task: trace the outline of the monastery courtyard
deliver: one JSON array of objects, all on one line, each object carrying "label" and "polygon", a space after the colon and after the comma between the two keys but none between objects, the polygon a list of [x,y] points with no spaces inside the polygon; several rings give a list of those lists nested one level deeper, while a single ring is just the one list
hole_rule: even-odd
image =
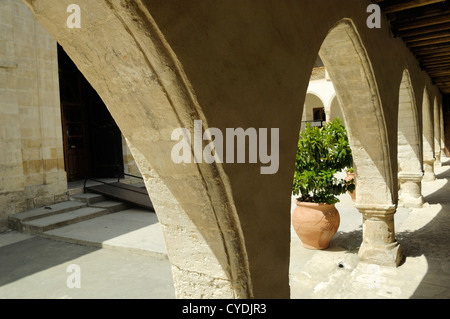
[{"label": "monastery courtyard", "polygon": [[[0,233],[0,263],[2,267],[2,277],[0,283],[0,298],[60,298],[89,299],[93,298],[110,299],[120,298],[147,299],[175,299],[173,280],[160,226],[154,214],[140,209],[131,210],[111,214],[57,229],[45,237],[27,235],[11,231]],[[354,207],[349,195],[341,195],[341,202],[336,205],[341,215],[341,224],[328,249],[319,251],[305,249],[292,229],[291,236],[290,285],[292,299],[400,299],[419,298],[446,299],[450,297],[450,257],[448,253],[448,245],[450,234],[450,159],[442,157],[442,166],[436,166],[436,181],[422,183],[425,205],[419,209],[398,208],[395,219],[397,239],[402,245],[405,258],[399,268],[360,263],[357,254],[362,238],[362,216]],[[78,265],[80,269],[81,288],[68,288],[68,279],[71,274],[68,270],[70,265]]]}]

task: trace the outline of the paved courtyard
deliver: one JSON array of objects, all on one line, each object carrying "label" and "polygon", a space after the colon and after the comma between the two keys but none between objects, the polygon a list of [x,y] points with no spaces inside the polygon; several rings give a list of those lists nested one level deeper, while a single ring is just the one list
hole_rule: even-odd
[{"label": "paved courtyard", "polygon": [[[154,214],[140,209],[130,209],[53,230],[43,236],[31,236],[11,231],[0,233],[0,298],[121,298],[170,299],[175,297],[170,265],[167,256],[160,224]],[[359,263],[357,253],[362,237],[362,224],[361,215],[354,207],[349,195],[341,195],[341,202],[336,205],[341,215],[341,225],[329,248],[320,252],[303,248],[295,232],[291,232],[291,262],[290,273],[291,297],[295,299],[374,298],[402,299],[409,298],[450,298],[450,259],[448,247],[450,236],[450,160],[444,158],[442,167],[436,167],[437,181],[423,183],[423,193],[427,203],[420,209],[399,208],[395,216],[397,240],[401,243],[406,258],[399,268],[382,267]],[[70,288],[75,274],[72,265],[79,266],[80,288]]]}]

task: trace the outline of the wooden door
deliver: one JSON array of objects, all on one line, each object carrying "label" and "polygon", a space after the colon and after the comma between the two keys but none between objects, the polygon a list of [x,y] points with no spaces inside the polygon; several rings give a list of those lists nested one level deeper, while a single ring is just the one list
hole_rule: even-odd
[{"label": "wooden door", "polygon": [[63,134],[64,141],[65,163],[68,181],[71,181],[83,179],[87,176],[88,170],[88,142],[85,122],[86,114],[84,106],[82,104],[70,103],[62,103],[61,110],[62,110]]}]

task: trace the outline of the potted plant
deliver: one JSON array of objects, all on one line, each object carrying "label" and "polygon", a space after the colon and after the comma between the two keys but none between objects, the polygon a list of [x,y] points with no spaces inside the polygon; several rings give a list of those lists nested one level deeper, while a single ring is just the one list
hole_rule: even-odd
[{"label": "potted plant", "polygon": [[305,248],[316,249],[324,249],[328,247],[331,239],[336,233],[340,223],[339,213],[335,207],[335,203],[339,202],[338,196],[348,191],[353,191],[355,187],[353,180],[347,181],[336,177],[336,173],[352,166],[353,162],[351,150],[345,128],[337,117],[322,128],[307,126],[304,132],[300,134],[297,151],[293,187],[293,194],[298,197],[296,201],[297,205],[292,215],[292,223]]}]

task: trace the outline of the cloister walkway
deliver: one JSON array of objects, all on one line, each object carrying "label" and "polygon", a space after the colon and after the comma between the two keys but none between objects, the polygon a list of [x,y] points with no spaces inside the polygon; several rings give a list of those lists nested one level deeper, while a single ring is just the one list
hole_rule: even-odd
[{"label": "cloister walkway", "polygon": [[[163,256],[156,257],[151,252],[164,244],[155,215],[141,212],[137,209],[127,215],[123,212],[111,214],[57,229],[58,240],[10,232],[0,234],[0,262],[2,269],[0,276],[0,298],[175,298],[169,260]],[[328,298],[393,298],[450,298],[450,258],[448,246],[450,239],[450,158],[442,158],[442,167],[436,167],[437,181],[422,183],[426,203],[422,209],[398,208],[395,219],[397,238],[402,245],[405,259],[399,268],[395,268],[359,263],[357,255],[362,236],[362,218],[348,195],[341,196],[341,201],[337,206],[341,215],[341,225],[329,248],[322,251],[314,251],[303,248],[296,234],[292,232],[291,245],[290,285],[292,298]],[[80,264],[83,284],[81,289],[68,289],[66,285],[67,275],[66,266],[73,263]],[[117,235],[114,239],[102,236],[106,230]],[[84,246],[73,243],[81,236]],[[92,247],[87,246],[91,241]]]},{"label": "cloister walkway", "polygon": [[396,236],[402,247],[405,258],[399,268],[387,267],[359,263],[357,254],[362,238],[362,216],[354,206],[349,195],[340,196],[341,202],[336,205],[341,215],[341,225],[329,248],[322,251],[312,251],[303,248],[296,234],[292,230],[291,245],[291,261],[290,272],[291,298],[361,298],[365,299],[384,298],[402,299],[407,298],[450,298],[450,257],[448,245],[450,241],[450,158],[442,158],[442,167],[435,167],[436,181],[422,183],[422,189],[425,200],[424,206],[419,209],[398,208],[395,217]]}]

